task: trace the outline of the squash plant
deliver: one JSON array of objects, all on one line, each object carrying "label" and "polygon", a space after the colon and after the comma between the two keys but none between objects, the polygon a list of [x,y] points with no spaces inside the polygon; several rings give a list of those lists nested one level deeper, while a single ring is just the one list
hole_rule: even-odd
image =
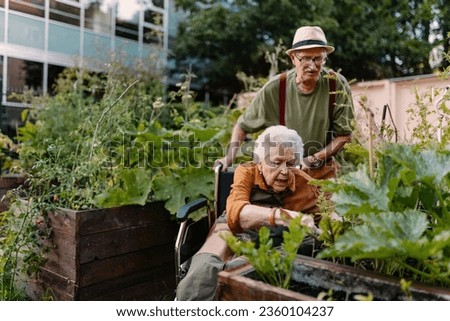
[{"label": "squash plant", "polygon": [[[450,99],[450,92],[433,88],[421,95],[416,90],[412,92],[417,100],[407,109],[412,134],[408,144],[381,144],[375,152],[367,150],[357,143],[351,143],[346,148],[346,152],[358,161],[358,167],[331,181],[315,181],[324,191],[332,192],[335,211],[345,219],[341,227],[333,229],[323,225],[321,238],[327,246],[317,257],[337,260],[349,257],[357,266],[406,279],[421,281],[435,285],[450,286],[450,115],[450,111],[447,106]],[[450,67],[441,74],[444,79],[450,78]],[[437,106],[435,100],[438,96],[442,98]],[[375,154],[375,159],[369,160],[371,154]]]},{"label": "squash plant", "polygon": [[374,177],[370,177],[366,166],[342,176],[334,181],[316,181],[324,190],[333,193],[332,199],[336,212],[345,219],[347,227],[332,245],[319,253],[318,258],[347,257],[368,269],[434,284],[450,286],[450,151],[443,149],[422,149],[414,145],[390,144],[378,152],[378,166]]}]

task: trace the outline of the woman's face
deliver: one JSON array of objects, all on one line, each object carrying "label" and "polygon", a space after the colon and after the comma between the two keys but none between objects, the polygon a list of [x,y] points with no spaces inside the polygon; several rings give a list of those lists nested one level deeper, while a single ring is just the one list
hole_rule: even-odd
[{"label": "woman's face", "polygon": [[276,192],[281,192],[285,190],[289,185],[289,176],[291,175],[290,170],[295,167],[296,163],[295,155],[294,151],[292,147],[286,147],[280,145],[270,148],[270,152],[268,156],[260,162],[260,169],[265,180],[267,185],[272,188]]}]

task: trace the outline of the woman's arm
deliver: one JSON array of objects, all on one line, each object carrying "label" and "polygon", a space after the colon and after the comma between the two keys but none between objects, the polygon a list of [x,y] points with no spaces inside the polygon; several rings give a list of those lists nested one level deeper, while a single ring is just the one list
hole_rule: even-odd
[{"label": "woman's arm", "polygon": [[264,226],[288,226],[290,220],[298,216],[301,216],[301,224],[315,231],[316,229],[313,216],[299,213],[299,212],[289,210],[281,208],[271,208],[250,204],[243,207],[240,213],[240,226],[244,229],[257,230]]}]

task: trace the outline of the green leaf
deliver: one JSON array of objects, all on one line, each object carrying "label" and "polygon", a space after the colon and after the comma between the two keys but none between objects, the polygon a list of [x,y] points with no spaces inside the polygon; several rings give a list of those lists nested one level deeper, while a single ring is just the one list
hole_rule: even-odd
[{"label": "green leaf", "polygon": [[364,168],[362,168],[354,172],[351,172],[341,177],[336,184],[340,186],[340,189],[333,194],[332,199],[336,205],[336,211],[342,215],[366,213],[376,211],[387,211],[389,206],[388,190],[387,186],[379,186],[369,177]]},{"label": "green leaf", "polygon": [[222,236],[226,241],[229,246],[238,256],[243,255],[247,258],[261,279],[267,283],[284,288],[288,288],[290,281],[293,268],[298,249],[301,244],[306,233],[305,228],[300,223],[301,217],[299,216],[289,222],[288,231],[283,231],[283,241],[280,249],[273,248],[273,241],[270,237],[270,230],[265,226],[261,227],[258,232],[259,238],[259,245],[258,249],[253,241],[240,241],[235,236],[230,233],[222,234]]},{"label": "green leaf", "polygon": [[214,181],[213,170],[206,168],[192,168],[190,167],[171,172],[171,176],[159,176],[154,179],[153,184],[154,199],[166,201],[165,206],[171,213],[176,213],[181,206],[194,199],[201,197],[205,197],[211,200],[213,199]]},{"label": "green leaf", "polygon": [[407,211],[398,213],[394,212],[389,212],[381,214],[375,213],[362,215],[363,224],[357,226],[341,235],[333,246],[319,253],[319,257],[350,257],[353,261],[366,258],[380,258],[407,257],[424,260],[436,254],[450,244],[449,233],[443,232],[433,238],[428,238],[426,234],[429,225],[426,214],[415,210],[409,210]]},{"label": "green leaf", "polygon": [[126,169],[122,170],[119,176],[120,184],[107,189],[95,198],[95,202],[100,207],[109,207],[133,204],[145,205],[152,186],[151,179],[146,170],[139,168],[134,168],[130,169]]}]

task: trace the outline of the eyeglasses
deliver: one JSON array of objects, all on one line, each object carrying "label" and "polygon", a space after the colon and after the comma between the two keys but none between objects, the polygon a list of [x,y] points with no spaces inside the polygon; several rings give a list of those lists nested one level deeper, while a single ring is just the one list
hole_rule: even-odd
[{"label": "eyeglasses", "polygon": [[327,58],[323,56],[314,57],[314,58],[306,56],[304,57],[300,57],[295,54],[294,55],[296,59],[302,64],[304,65],[309,64],[313,61],[316,66],[320,66],[326,63]]}]

